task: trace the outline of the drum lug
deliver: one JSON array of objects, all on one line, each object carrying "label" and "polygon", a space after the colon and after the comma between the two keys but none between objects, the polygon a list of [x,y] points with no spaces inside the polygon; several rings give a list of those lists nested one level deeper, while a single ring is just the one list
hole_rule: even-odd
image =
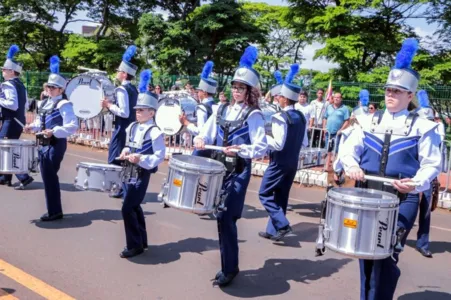
[{"label": "drum lug", "polygon": [[[105,181],[102,181],[102,186],[101,191],[104,192],[105,192]],[[105,174],[105,171],[104,172]]]},{"label": "drum lug", "polygon": [[76,166],[76,170],[78,173],[79,169],[79,164],[77,164]]},{"label": "drum lug", "polygon": [[74,181],[74,185],[76,185],[78,181],[78,177],[75,177]]},{"label": "drum lug", "polygon": [[85,171],[87,176],[89,177],[90,176],[90,172],[88,168],[87,167],[86,171]]},{"label": "drum lug", "polygon": [[88,189],[88,181],[86,178],[83,184],[83,187],[85,190]]},{"label": "drum lug", "polygon": [[166,196],[168,192],[168,187],[169,187],[167,183],[166,182],[166,178],[164,178],[161,190],[162,191],[158,194],[157,199],[158,201],[162,202],[164,200],[164,196]]}]

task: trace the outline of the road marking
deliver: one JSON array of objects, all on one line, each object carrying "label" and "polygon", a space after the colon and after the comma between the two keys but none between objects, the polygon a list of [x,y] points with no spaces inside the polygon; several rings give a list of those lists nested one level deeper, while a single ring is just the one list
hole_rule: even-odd
[{"label": "road marking", "polygon": [[75,300],[75,299],[51,286],[40,280],[32,276],[0,259],[0,273],[10,278],[38,294],[46,299]]},{"label": "road marking", "polygon": [[[105,162],[105,161],[84,156],[66,152],[66,154],[76,157],[83,158],[88,160],[92,160],[102,162],[106,163]],[[291,198],[290,196],[289,200],[297,202],[311,204],[315,203],[319,204],[321,203],[307,201],[295,198]],[[435,229],[451,232],[451,229],[441,227],[433,226],[431,225],[430,227]],[[260,193],[259,192],[255,190],[249,189],[246,191],[256,194]],[[159,172],[156,173],[162,175],[167,175],[167,173]],[[419,224],[414,224],[417,225]]]},{"label": "road marking", "polygon": [[5,300],[19,300],[18,298],[14,297],[14,296],[3,289],[0,289],[0,299]]}]

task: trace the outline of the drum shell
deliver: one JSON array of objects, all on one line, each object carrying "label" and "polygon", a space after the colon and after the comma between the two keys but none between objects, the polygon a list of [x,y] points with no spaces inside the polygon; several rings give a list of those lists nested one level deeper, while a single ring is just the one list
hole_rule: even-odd
[{"label": "drum shell", "polygon": [[77,164],[76,171],[77,169],[77,176],[74,181],[74,185],[77,189],[81,190],[85,190],[105,192],[113,192],[117,190],[121,187],[122,183],[122,168],[118,166],[114,165],[102,164],[95,164],[83,162]]},{"label": "drum shell", "polygon": [[327,205],[324,232],[325,242],[325,246],[331,250],[354,258],[376,260],[387,258],[392,255],[395,241],[395,236],[399,207],[399,199],[394,195],[389,193],[367,189],[366,192],[383,197],[378,199],[360,198],[354,197],[342,192],[346,190],[361,190],[363,189],[341,188],[332,188],[327,195]]},{"label": "drum shell", "polygon": [[[209,214],[214,212],[220,202],[220,194],[222,187],[223,179],[225,172],[224,166],[220,163],[211,159],[191,156],[193,158],[199,161],[205,161],[197,166],[186,164],[177,160],[178,157],[187,156],[185,155],[178,155],[171,158],[169,162],[169,170],[168,179],[165,186],[166,190],[163,196],[163,201],[168,205],[172,207],[183,211],[201,215]],[[217,168],[208,168],[213,164],[217,164]]]},{"label": "drum shell", "polygon": [[37,171],[33,169],[36,167],[37,159],[38,156],[37,149],[35,142],[28,140],[0,140],[0,174],[25,174],[31,171]]}]

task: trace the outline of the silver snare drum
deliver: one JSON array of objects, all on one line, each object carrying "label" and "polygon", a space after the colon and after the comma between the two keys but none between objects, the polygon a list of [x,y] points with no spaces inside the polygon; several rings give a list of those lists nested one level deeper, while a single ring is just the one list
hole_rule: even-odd
[{"label": "silver snare drum", "polygon": [[78,163],[76,168],[77,172],[77,176],[74,181],[74,186],[78,189],[82,190],[86,190],[116,193],[122,184],[121,178],[122,176],[122,167],[114,165],[104,164],[85,162]]},{"label": "silver snare drum", "polygon": [[323,233],[325,245],[328,249],[351,257],[365,259],[377,260],[386,258],[392,255],[394,246],[396,241],[396,231],[399,207],[399,200],[394,194],[370,189],[350,188],[331,188],[327,195],[327,203],[325,223]]},{"label": "silver snare drum", "polygon": [[9,139],[0,140],[0,174],[24,174],[37,171],[37,157],[38,157],[36,144],[35,141],[20,139],[14,139],[8,140]]},{"label": "silver snare drum", "polygon": [[158,197],[160,201],[164,201],[169,206],[187,212],[202,215],[213,213],[219,206],[221,202],[220,197],[225,169],[224,165],[217,161],[208,158],[186,155],[173,155],[169,161],[169,169],[168,180],[163,184],[163,188]]}]

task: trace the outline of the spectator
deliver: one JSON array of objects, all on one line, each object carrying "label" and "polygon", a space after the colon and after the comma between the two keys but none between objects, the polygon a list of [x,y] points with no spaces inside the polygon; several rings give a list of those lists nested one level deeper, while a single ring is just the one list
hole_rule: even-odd
[{"label": "spectator", "polygon": [[312,136],[313,142],[312,147],[319,147],[324,148],[324,144],[322,140],[322,132],[321,130],[323,117],[327,106],[327,102],[323,100],[324,90],[319,88],[317,91],[317,99],[313,100],[310,104],[312,113],[309,126],[312,131],[313,131]]}]

